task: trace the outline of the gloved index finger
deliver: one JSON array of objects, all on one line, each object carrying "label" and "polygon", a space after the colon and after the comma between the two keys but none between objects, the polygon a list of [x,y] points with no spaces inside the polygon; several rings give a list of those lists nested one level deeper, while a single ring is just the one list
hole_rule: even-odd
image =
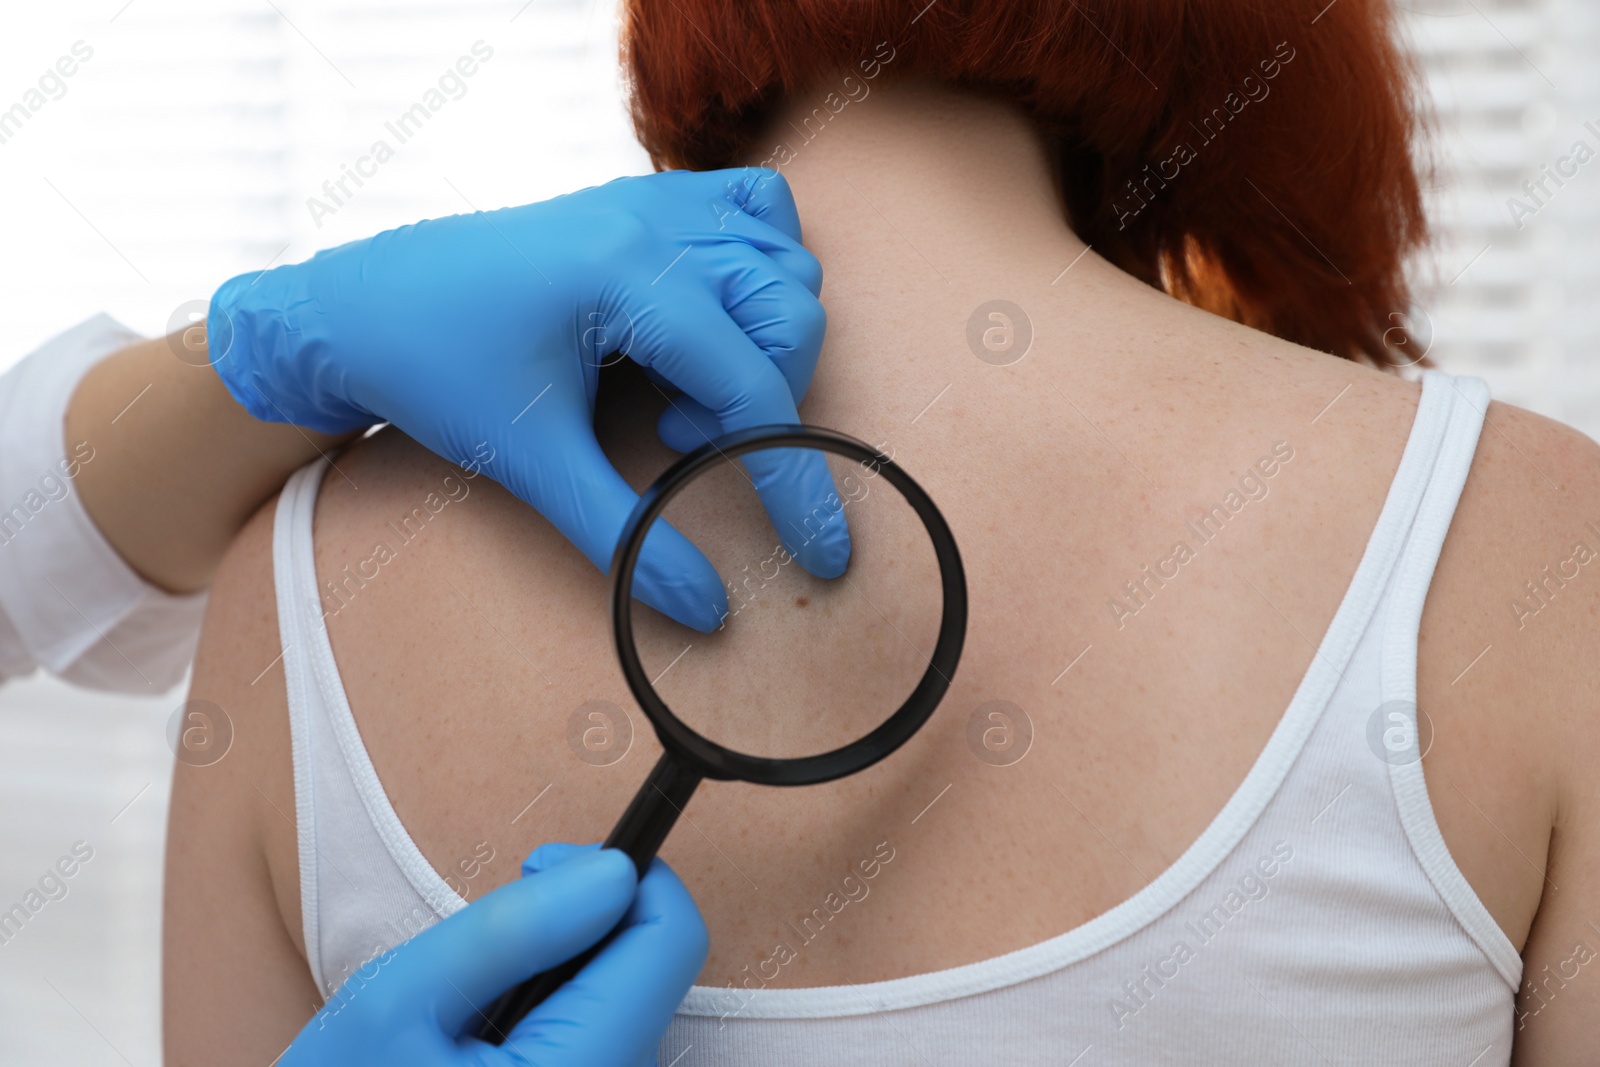
[{"label": "gloved index finger", "polygon": [[731,237],[766,255],[774,266],[805,287],[813,297],[820,296],[823,279],[821,262],[797,240],[760,218],[745,212],[729,210],[708,217],[708,231],[701,240],[713,240]]},{"label": "gloved index finger", "polygon": [[692,244],[711,243],[732,237],[760,251],[815,295],[820,295],[823,274],[820,262],[801,242],[801,226],[797,209],[787,182],[778,171],[754,167],[747,167],[705,172],[669,172],[656,176],[677,195],[687,195],[704,207],[686,216],[692,225],[687,236]]},{"label": "gloved index finger", "polygon": [[778,230],[797,243],[802,240],[801,223],[791,189],[785,177],[777,169],[752,166],[705,172],[707,177],[717,181],[730,213],[749,215]]},{"label": "gloved index finger", "polygon": [[[711,411],[724,432],[767,425],[795,425],[799,418],[787,378],[720,305],[697,308],[690,303],[678,310],[696,323],[697,341],[693,349],[669,342],[648,355],[648,366]],[[850,541],[843,507],[823,452],[808,449],[772,448],[743,454],[741,460],[786,551],[809,572],[821,578],[835,578],[845,571],[850,555]],[[647,354],[635,353],[634,358],[644,362]]]},{"label": "gloved index finger", "polygon": [[[566,438],[557,453],[544,459],[545,487],[531,503],[601,570],[607,573],[622,532],[640,497],[618,473],[589,430]],[[727,613],[727,593],[719,574],[702,553],[665,519],[657,519],[647,533],[632,582],[632,596],[681,623],[707,633],[720,626]]]}]

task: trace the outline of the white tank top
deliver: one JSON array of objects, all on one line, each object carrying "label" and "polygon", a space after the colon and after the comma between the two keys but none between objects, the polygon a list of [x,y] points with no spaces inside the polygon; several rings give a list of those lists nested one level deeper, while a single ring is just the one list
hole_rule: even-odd
[{"label": "white tank top", "polygon": [[[976,963],[889,981],[804,989],[692,988],[659,1049],[662,1065],[1041,1065],[1278,1063],[1311,1065],[1396,1063],[1476,1067],[1508,1063],[1522,960],[1454,864],[1437,828],[1414,738],[1417,638],[1425,596],[1473,456],[1489,397],[1483,381],[1428,370],[1405,452],[1356,574],[1287,710],[1244,781],[1206,830],[1172,866],[1125,903],[1045,942]],[[386,797],[353,719],[322,618],[312,550],[312,515],[323,462],[293,476],[276,507],[274,568],[293,743],[304,941],[312,974],[326,996],[371,958],[465,905],[416,848]]]}]

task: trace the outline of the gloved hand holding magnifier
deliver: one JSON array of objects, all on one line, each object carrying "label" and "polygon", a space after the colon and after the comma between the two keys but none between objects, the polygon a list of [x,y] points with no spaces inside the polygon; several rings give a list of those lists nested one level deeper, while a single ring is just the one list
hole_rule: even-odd
[{"label": "gloved hand holding magnifier", "polygon": [[[625,526],[610,568],[613,635],[626,683],[653,726],[664,752],[606,840],[605,847],[622,849],[643,875],[700,782],[705,778],[778,786],[814,785],[857,773],[883,760],[918,732],[948,690],[963,648],[967,617],[965,574],[957,547],[946,521],[925,491],[889,457],[853,437],[813,426],[761,426],[724,435],[678,460],[644,493]],[[850,570],[825,595],[840,599],[816,604],[815,625],[843,628],[851,619],[863,621],[862,633],[841,636],[864,669],[852,673],[849,663],[830,663],[824,672],[801,663],[795,670],[815,684],[783,686],[787,690],[807,689],[826,698],[776,717],[748,711],[767,693],[766,679],[747,674],[709,686],[684,682],[709,707],[708,717],[676,713],[657,691],[665,679],[686,680],[679,662],[694,646],[647,670],[636,639],[632,584],[646,536],[666,509],[696,478],[713,471],[755,485],[736,458],[763,450],[817,450],[859,464],[862,475],[888,483],[904,507],[883,502],[895,494],[878,491],[870,504],[859,479],[834,473],[843,495],[784,541],[805,541],[854,506],[849,521],[856,547]],[[742,581],[725,565],[720,567],[730,586],[731,631],[756,632],[759,626],[787,622],[778,603],[785,552],[740,570],[755,577]],[[584,968],[591,952],[513,988],[490,1007],[479,1037],[497,1045],[525,1015]],[[910,693],[887,718],[876,718],[901,678]],[[925,567],[919,570],[909,538],[918,522],[926,535]],[[937,586],[942,600],[936,634],[924,598]],[[885,583],[914,592],[892,604]],[[705,736],[707,728],[739,742],[736,748]],[[780,672],[786,665],[767,655],[761,665]],[[803,609],[813,598],[803,595],[793,599]]]}]

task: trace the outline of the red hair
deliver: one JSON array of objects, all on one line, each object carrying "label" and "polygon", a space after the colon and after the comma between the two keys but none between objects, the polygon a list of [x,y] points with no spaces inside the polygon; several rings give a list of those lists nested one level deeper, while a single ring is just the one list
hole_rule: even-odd
[{"label": "red hair", "polygon": [[757,139],[786,98],[838,85],[835,97],[875,77],[917,75],[998,95],[1021,106],[1045,139],[1069,217],[1078,235],[1122,269],[1197,306],[1313,348],[1388,368],[1428,362],[1407,353],[1405,258],[1427,238],[1413,149],[1415,73],[1395,45],[1385,0],[901,0],[625,0],[623,50],[636,132],[658,168],[713,169],[766,155]]}]

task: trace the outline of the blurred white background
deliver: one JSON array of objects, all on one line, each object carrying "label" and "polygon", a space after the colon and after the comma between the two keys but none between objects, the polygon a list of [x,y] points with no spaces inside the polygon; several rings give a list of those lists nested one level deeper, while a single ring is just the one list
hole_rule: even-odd
[{"label": "blurred white background", "polygon": [[[208,295],[225,278],[419,218],[525,202],[649,168],[627,125],[616,67],[613,0],[321,0],[77,0],[7,7],[0,20],[0,113],[17,103],[62,56],[93,49],[57,96],[0,131],[0,202],[7,241],[0,262],[0,370],[51,335],[101,309],[147,335],[166,331],[175,308]],[[1600,158],[1583,166],[1518,226],[1508,203],[1581,141],[1600,154],[1600,9],[1587,0],[1410,0],[1400,13],[1409,45],[1422,59],[1438,115],[1437,247],[1416,269],[1423,283],[1415,323],[1444,369],[1486,377],[1495,395],[1600,435],[1600,313]],[[159,940],[161,856],[170,760],[164,729],[181,691],[133,699],[75,692],[37,677],[0,691],[0,911],[21,898],[75,841],[89,842],[95,857],[19,935],[0,946],[0,1062],[68,1065],[159,1064]],[[306,203],[366,152],[394,121],[480,40],[493,57],[348,200],[317,220]]]}]

